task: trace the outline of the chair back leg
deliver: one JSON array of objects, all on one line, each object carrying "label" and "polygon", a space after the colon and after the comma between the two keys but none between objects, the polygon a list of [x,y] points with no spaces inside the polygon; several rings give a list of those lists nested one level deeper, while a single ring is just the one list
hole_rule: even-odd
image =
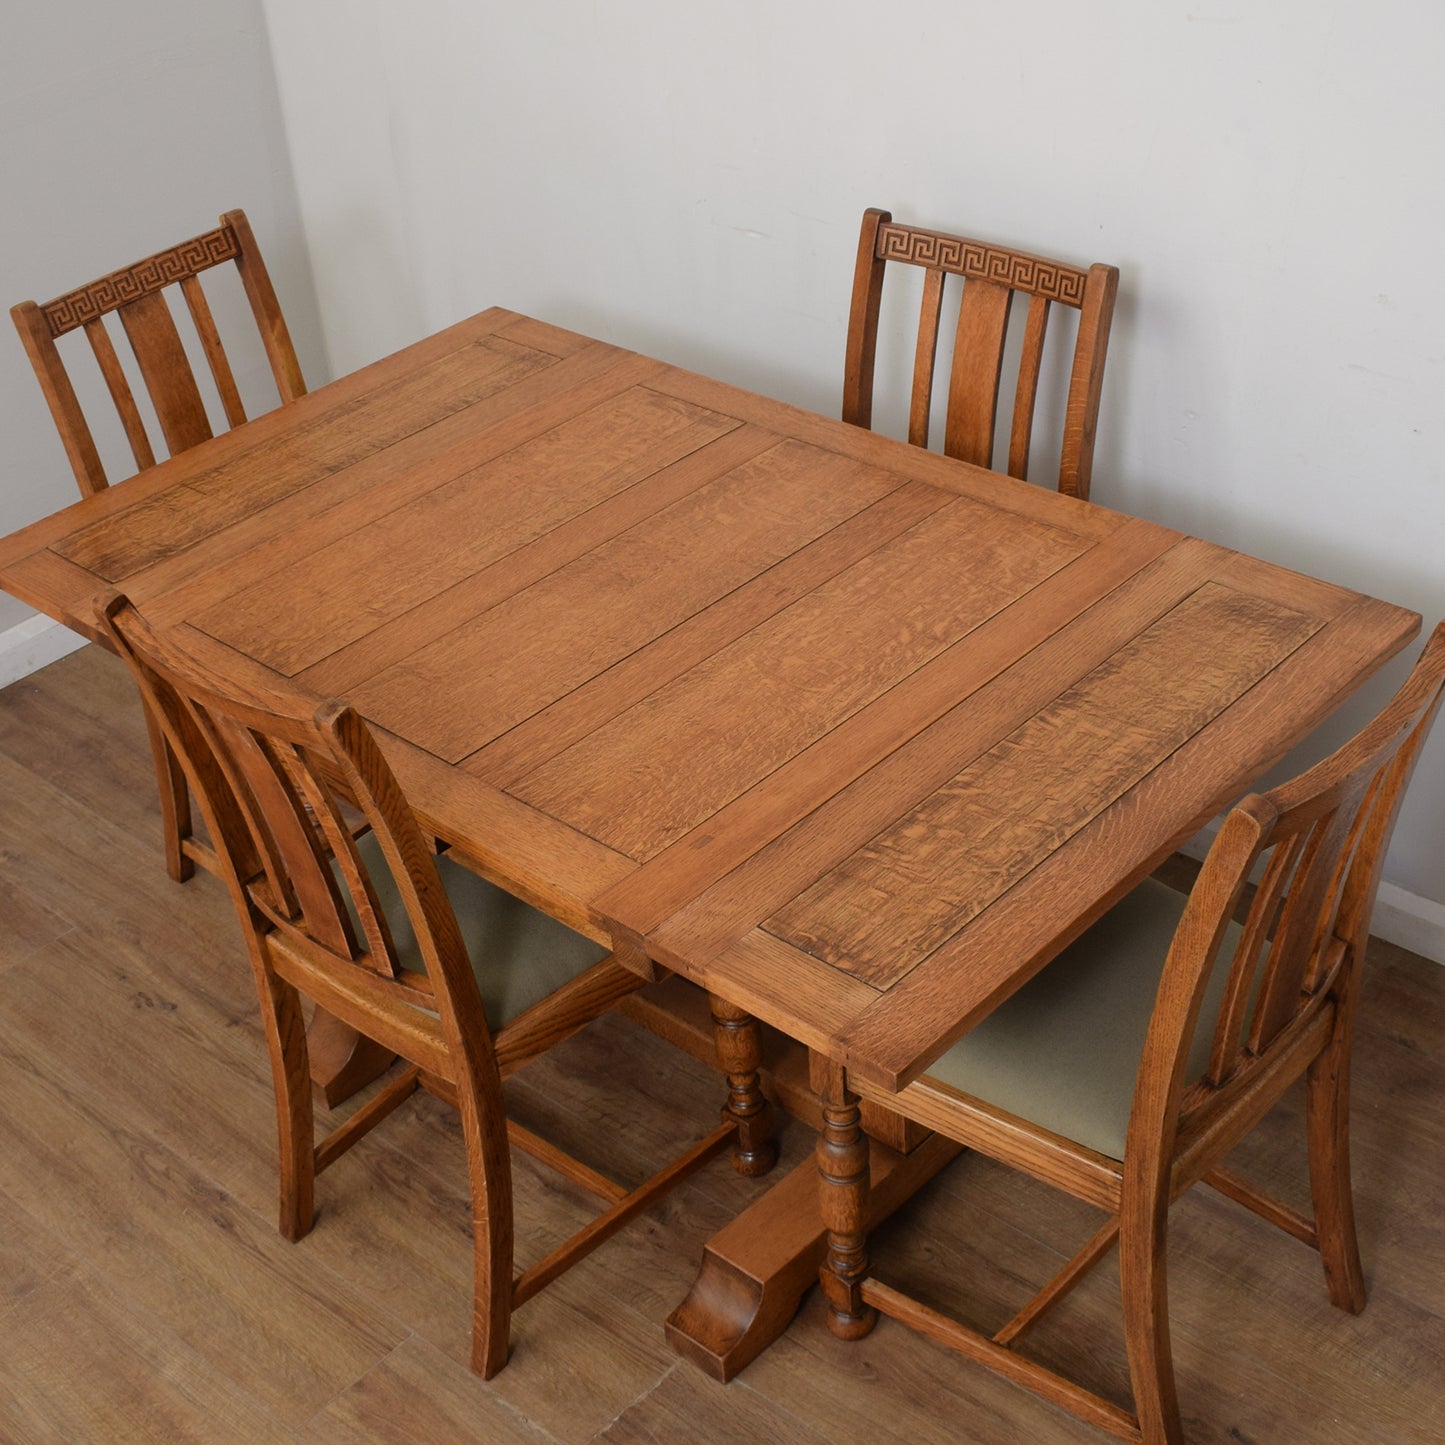
[{"label": "chair back leg", "polygon": [[174,881],[185,882],[194,874],[194,864],[183,844],[191,837],[192,827],[189,792],[184,773],[170,745],[148,706],[142,702],[157,779],[163,830],[164,850],[168,874]]},{"label": "chair back leg", "polygon": [[1348,1132],[1350,1049],[1348,1010],[1339,1010],[1335,1033],[1328,1047],[1313,1061],[1307,1076],[1307,1127],[1309,1168],[1316,1232],[1330,1302],[1335,1306],[1356,1315],[1364,1309],[1366,1294],[1354,1220]]}]

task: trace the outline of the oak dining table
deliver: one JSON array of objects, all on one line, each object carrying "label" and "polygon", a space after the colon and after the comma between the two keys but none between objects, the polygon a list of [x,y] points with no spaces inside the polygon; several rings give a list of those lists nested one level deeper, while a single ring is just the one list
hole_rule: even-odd
[{"label": "oak dining table", "polygon": [[[1417,614],[1160,525],[1006,478],[496,307],[0,539],[0,587],[94,639],[93,597],[114,586],[219,668],[348,698],[372,722],[425,827],[454,857],[613,948],[652,982],[623,1011],[705,1059],[724,1038],[731,1109],[757,1132],[761,1090],[817,1126],[817,1083],[828,1065],[898,1092],[1275,762],[1418,632]],[[816,1274],[824,1243],[811,1161],[783,1176],[708,1244],[694,1287],[667,1323],[674,1346],[725,1380],[783,1330]],[[957,1151],[885,1109],[867,1105],[874,1220],[893,1209]]]}]

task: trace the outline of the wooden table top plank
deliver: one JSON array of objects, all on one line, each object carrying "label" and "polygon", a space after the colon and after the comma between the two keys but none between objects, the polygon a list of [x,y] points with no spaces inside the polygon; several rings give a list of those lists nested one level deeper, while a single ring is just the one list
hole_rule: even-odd
[{"label": "wooden table top plank", "polygon": [[503,308],[491,308],[432,336],[401,353],[384,358],[314,391],[283,407],[261,414],[242,427],[227,430],[205,444],[203,464],[189,451],[168,459],[89,498],[83,498],[0,539],[0,570],[8,569],[15,559],[67,538],[82,527],[128,510],[141,500],[165,490],[199,470],[222,466],[288,433],[295,424],[340,411],[414,365],[424,364],[497,333],[521,318]]},{"label": "wooden table top plank", "polygon": [[1180,543],[1179,533],[1136,519],[1024,596],[1004,614],[992,617],[808,748],[662,852],[603,901],[610,913],[645,935],[749,857],[764,842],[778,838],[817,807],[820,776],[840,791],[1018,662],[1019,657],[1051,638],[1060,628]]},{"label": "wooden table top plank", "polygon": [[906,471],[909,477],[1035,521],[1099,540],[1127,520],[1123,515],[984,468],[974,467],[919,447],[908,447],[878,433],[847,424],[735,386],[676,368],[669,368],[664,386],[673,395],[727,412],[784,435],[849,455],[867,464]]},{"label": "wooden table top plank", "polygon": [[701,964],[690,975],[693,981],[762,1019],[787,1020],[787,1035],[817,1051],[827,1053],[848,1021],[863,1016],[879,1001],[879,992],[860,979],[845,976],[761,930],[753,930],[733,942],[725,952]]},{"label": "wooden table top plank", "polygon": [[1418,622],[1400,609],[1366,598],[1361,598],[1316,632],[1257,685],[1185,743],[973,921],[858,1016],[832,1042],[833,1054],[880,1086],[895,1092],[926,1070],[928,1064],[1033,974],[1208,820],[1236,800],[1238,789],[1220,790],[1219,779],[1229,771],[1251,779],[1261,775],[1332,710],[1341,680],[1355,688],[1418,633]]},{"label": "wooden table top plank", "polygon": [[[492,434],[474,435],[500,417],[498,446],[505,450],[525,430],[553,425],[556,406],[572,407],[578,394],[609,395],[656,371],[660,365],[597,343],[493,399],[451,416],[424,433],[412,435],[388,450],[365,457],[342,472],[326,474],[324,487],[308,486],[174,551],[167,545],[158,549],[165,554],[134,572],[110,578],[75,566],[75,589],[24,598],[90,636],[90,598],[107,584],[121,586],[161,624],[189,618],[217,595],[273,573],[302,566],[315,539],[376,507],[374,487],[400,485],[395,474],[399,466],[408,480],[421,472],[423,484],[434,484],[430,468],[450,474],[471,464]],[[152,506],[151,471],[88,499],[83,514]],[[54,532],[54,518],[46,518],[8,539],[36,538],[39,542],[31,556],[66,560],[43,544]],[[22,542],[9,549],[19,558],[3,570],[19,576],[33,567]],[[185,481],[173,481],[162,496],[189,497]],[[62,570],[51,565],[42,574],[59,579]],[[246,448],[242,458],[265,448]],[[242,434],[258,422],[224,436]],[[562,396],[537,401],[556,391]],[[133,487],[138,500],[127,499]]]},{"label": "wooden table top plank", "polygon": [[589,338],[541,320],[509,312],[496,326],[496,334],[536,350],[548,352],[559,357],[567,357],[595,343]]},{"label": "wooden table top plank", "polygon": [[348,406],[297,422],[291,429],[221,466],[189,474],[182,489],[170,488],[78,532],[57,546],[65,555],[112,582],[175,553],[261,507],[347,467],[493,395],[504,394],[528,376],[559,364],[555,358],[488,336],[473,344],[436,360],[424,372],[391,380]]},{"label": "wooden table top plank", "polygon": [[358,703],[368,714],[455,762],[551,702],[726,595],[897,487],[899,479],[833,455],[784,441],[704,484],[431,644],[355,690]]},{"label": "wooden table top plank", "polygon": [[[765,920],[764,930],[880,988],[889,988],[971,921],[1264,677],[1325,624],[1320,620],[1211,583],[1197,590],[985,753]],[[1171,665],[1181,655],[1193,660],[1182,676]]]},{"label": "wooden table top plank", "polygon": [[441,639],[488,613],[493,607],[547,577],[653,514],[776,444],[777,438],[750,426],[740,426],[719,439],[535,537],[427,601],[426,605],[382,623],[299,674],[299,680],[316,691],[351,694]]},{"label": "wooden table top plank", "polygon": [[[593,733],[513,786],[513,794],[643,862],[704,822],[728,803],[1088,549],[1086,542],[959,497]],[[960,568],[958,558],[966,551],[978,565]],[[740,696],[749,699],[745,712],[731,705]]]},{"label": "wooden table top plank", "polygon": [[[5,591],[42,612],[59,617],[68,627],[94,641],[102,640],[89,601],[104,588],[104,583],[89,572],[48,549],[41,549],[16,559],[3,569]],[[57,599],[65,599],[63,607]]]},{"label": "wooden table top plank", "polygon": [[[379,627],[405,615],[515,551],[737,427],[737,422],[634,386],[511,449],[392,506],[394,488],[377,500],[377,515],[363,525],[314,544],[306,568],[267,577],[198,614],[197,622],[215,635],[291,677]],[[360,584],[364,605],[358,607],[352,577]]]},{"label": "wooden table top plank", "polygon": [[787,607],[949,502],[949,495],[921,484],[907,483],[841,523],[637,651],[604,670],[463,760],[465,769],[503,788],[511,787],[542,764]]},{"label": "wooden table top plank", "polygon": [[623,393],[656,370],[655,366],[613,348],[588,349],[566,358],[500,396],[493,397],[327,477],[325,487],[307,488],[251,513],[225,529],[146,569],[137,584],[136,600],[153,597],[156,621],[185,620],[268,581],[304,571],[316,550],[365,527],[399,506],[451,482],[557,425],[583,404]]},{"label": "wooden table top plank", "polygon": [[[828,789],[825,799],[791,828],[753,850],[743,862],[647,933],[660,961],[685,973],[691,961],[703,962],[767,918],[941,786],[1129,642],[1143,626],[1163,615],[1208,581],[1224,549],[1187,538],[1150,563],[961,700],[944,715],[845,786]],[[606,899],[609,913],[619,911],[619,901],[641,892],[642,879]],[[634,920],[623,915],[618,921],[636,927]]]}]

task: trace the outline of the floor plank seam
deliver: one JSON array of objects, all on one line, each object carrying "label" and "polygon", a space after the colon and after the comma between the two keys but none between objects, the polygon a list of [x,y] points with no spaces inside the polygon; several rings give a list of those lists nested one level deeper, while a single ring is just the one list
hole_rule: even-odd
[{"label": "floor plank seam", "polygon": [[0,975],[14,968],[23,968],[30,964],[41,954],[66,939],[83,934],[78,925],[71,923],[68,927],[43,942],[33,946],[24,953],[8,959],[0,960]]},{"label": "floor plank seam", "polygon": [[600,1441],[621,1419],[650,1396],[656,1393],[677,1371],[683,1364],[682,1359],[677,1359],[650,1385],[629,1401],[591,1437],[592,1442]]},{"label": "floor plank seam", "polygon": [[[187,1356],[200,1374],[209,1374],[222,1381],[277,1428],[294,1436],[294,1431],[265,1406],[256,1395],[217,1363],[203,1354],[172,1325],[137,1298],[129,1287],[102,1264],[69,1242],[0,1185],[0,1190],[11,1207],[24,1216],[36,1230],[48,1236],[67,1257],[66,1274],[79,1266],[109,1291],[132,1319],[144,1322],[164,1333],[173,1348]],[[62,1273],[49,1275],[33,1290],[28,1292],[15,1302],[15,1309],[23,1308],[25,1302],[46,1290],[59,1289]]]},{"label": "floor plank seam", "polygon": [[[128,1121],[125,1127],[132,1137],[157,1154],[174,1162],[196,1187],[212,1193],[216,1199],[250,1221],[264,1235],[273,1234],[279,1239],[274,1217],[252,1205],[215,1174],[173,1148],[150,1128]],[[405,1338],[414,1332],[409,1325],[377,1298],[312,1251],[307,1267],[316,1272],[310,1291],[322,1301],[327,1297],[325,1286],[327,1279],[334,1283],[338,1295],[363,1299],[383,1324]],[[56,1236],[62,1245],[86,1265],[138,1315],[158,1320],[180,1343],[250,1399],[255,1397],[237,1380],[201,1355],[176,1329],[144,1305],[134,1293],[101,1264],[67,1242],[63,1236]],[[82,1100],[65,1095],[65,1106],[87,1115],[97,1128],[111,1134],[111,1124]],[[15,1037],[12,1024],[0,1017],[0,1037]],[[54,1091],[62,1086],[47,1074],[38,1074],[39,1081]],[[230,1237],[226,1231],[218,1230],[215,1237],[219,1248]],[[33,1219],[33,1213],[12,1198],[12,1204]],[[304,1239],[293,1247],[306,1248]],[[28,1040],[34,1047],[42,1047],[33,1040]],[[323,1213],[318,1209],[318,1224]]]},{"label": "floor plank seam", "polygon": [[373,1375],[395,1357],[400,1350],[410,1342],[421,1338],[415,1330],[404,1326],[405,1332],[400,1340],[363,1370],[353,1379],[340,1387],[305,1420],[298,1429],[307,1430],[318,1425],[324,1417],[340,1399]]}]

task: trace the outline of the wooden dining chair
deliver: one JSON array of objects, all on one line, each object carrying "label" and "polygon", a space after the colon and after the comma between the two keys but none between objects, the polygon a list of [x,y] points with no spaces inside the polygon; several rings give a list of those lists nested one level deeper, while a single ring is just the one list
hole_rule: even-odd
[{"label": "wooden dining chair", "polygon": [[1063,421],[1057,490],[1084,500],[1088,497],[1103,374],[1118,279],[1116,267],[1096,264],[1086,269],[971,239],[894,223],[889,211],[873,208],[865,211],[860,234],[847,335],[842,420],[868,429],[872,423],[875,360],[885,268],[890,260],[923,268],[924,278],[911,393],[908,441],[927,447],[945,277],[954,274],[963,280],[955,327],[943,445],[945,454],[989,469],[993,463],[1004,354],[1013,299],[1018,293],[1029,297],[1008,437],[1007,475],[1028,478],[1035,409],[1051,307],[1055,302],[1078,310],[1079,317]]},{"label": "wooden dining chair", "polygon": [[[584,1026],[644,982],[603,948],[524,904],[444,856],[434,856],[369,728],[352,707],[338,701],[320,702],[292,688],[261,691],[219,678],[150,626],[125,598],[113,592],[97,602],[100,621],[131,670],[185,770],[212,835],[247,938],[269,1046],[280,1131],[280,1233],[298,1241],[313,1227],[313,1179],[420,1087],[455,1105],[460,1114],[470,1182],[475,1263],[472,1368],[489,1378],[507,1362],[511,1312],[722,1150],[736,1133],[731,1118],[645,1183],[629,1191],[507,1119],[501,1084],[527,1062]],[[303,997],[399,1054],[409,1066],[326,1138],[315,1142]],[[513,1207],[509,1141],[608,1202],[596,1219],[529,1268],[513,1276]]]},{"label": "wooden dining chair", "polygon": [[57,341],[74,330],[83,330],[123,427],[138,471],[156,465],[156,454],[104,318],[116,314],[131,349],[168,453],[173,455],[213,436],[211,419],[165,292],[178,286],[208,366],[228,427],[247,419],[227,354],[199,279],[201,273],[229,261],[236,264],[283,404],[307,392],[286,323],[252,230],[241,209],[222,214],[218,227],[42,303],[23,301],[10,311],[57,427],[82,494],[88,496],[108,486],[106,473]]},{"label": "wooden dining chair", "polygon": [[[1320,1252],[1330,1302],[1355,1314],[1366,1304],[1351,1197],[1348,1133],[1351,1038],[1370,919],[1385,850],[1410,776],[1445,689],[1445,627],[1442,623],[1395,699],[1347,745],[1293,781],[1245,799],[1229,812],[1187,898],[1151,879],[1127,897],[903,1092],[889,1096],[830,1065],[819,1159],[830,1252],[822,1274],[835,1334],[857,1338],[884,1312],[1123,1439],[1174,1443],[1184,1439],[1172,1365],[1165,1270],[1168,1209],[1200,1179]],[[855,1105],[858,1095],[877,1098],[918,1122],[1104,1209],[1108,1219],[1051,1281],[991,1337],[970,1329],[869,1276],[860,1220],[866,1198],[847,1168],[857,1146]],[[1126,1410],[1020,1354],[1018,1341],[1117,1241],[1133,1410]],[[1307,1133],[1313,1218],[1279,1202],[1223,1165],[1225,1156],[1301,1075],[1307,1080]]]},{"label": "wooden dining chair", "polygon": [[[57,341],[73,331],[83,330],[123,428],[138,470],[156,465],[157,456],[104,318],[117,315],[153,409],[165,447],[171,456],[213,436],[211,418],[166,294],[167,288],[178,287],[207,363],[228,427],[247,420],[233,372],[199,278],[201,272],[234,261],[250,304],[282,404],[305,394],[306,389],[285,320],[245,212],[236,209],[221,216],[219,227],[40,304],[28,300],[11,308],[11,314],[63,443],[83,497],[107,488],[108,477]],[[192,833],[189,802],[181,771],[152,724],[151,739],[158,777],[167,868],[178,882],[190,877],[196,862],[215,871],[214,854]]]}]

